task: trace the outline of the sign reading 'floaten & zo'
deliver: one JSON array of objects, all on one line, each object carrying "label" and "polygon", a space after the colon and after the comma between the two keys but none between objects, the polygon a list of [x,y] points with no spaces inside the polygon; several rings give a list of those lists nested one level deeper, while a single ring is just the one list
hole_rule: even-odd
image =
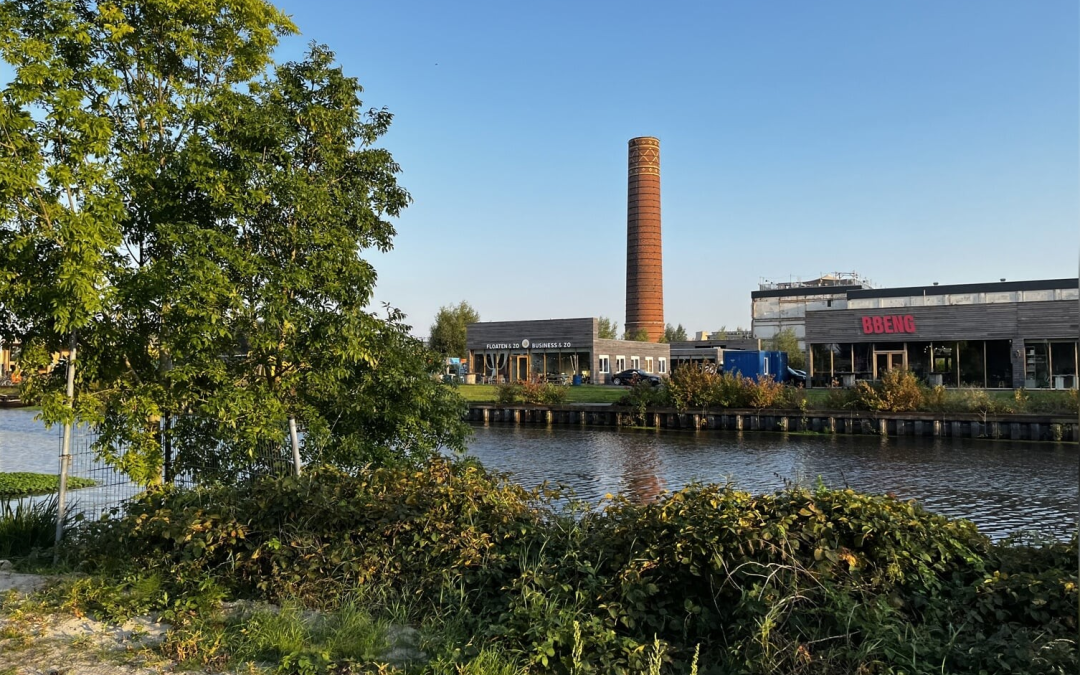
[{"label": "sign reading 'floaten & zo'", "polygon": [[862,316],[861,321],[863,334],[915,334],[917,329],[914,317],[910,315]]},{"label": "sign reading 'floaten & zo'", "polygon": [[518,342],[485,343],[485,349],[490,350],[519,349],[558,349],[573,348],[574,344],[570,341],[531,341],[527,339],[523,339]]}]

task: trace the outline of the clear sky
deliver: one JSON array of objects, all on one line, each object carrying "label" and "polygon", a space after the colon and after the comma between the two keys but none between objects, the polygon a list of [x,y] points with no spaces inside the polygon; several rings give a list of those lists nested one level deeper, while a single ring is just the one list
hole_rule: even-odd
[{"label": "clear sky", "polygon": [[304,35],[283,44],[278,57],[295,57],[311,39],[329,45],[365,89],[365,105],[389,108],[397,117],[384,143],[404,168],[400,179],[416,200],[399,222],[395,250],[371,257],[380,274],[378,298],[406,311],[417,335],[425,335],[438,307],[467,299],[486,321],[606,315],[624,323],[627,140],[649,134],[661,140],[666,319],[692,331],[749,325],[749,296],[760,280],[808,279],[832,271],[857,271],[883,286],[1076,276],[1080,214],[1078,3],[1073,0],[910,0],[902,2],[450,2],[283,0]]}]

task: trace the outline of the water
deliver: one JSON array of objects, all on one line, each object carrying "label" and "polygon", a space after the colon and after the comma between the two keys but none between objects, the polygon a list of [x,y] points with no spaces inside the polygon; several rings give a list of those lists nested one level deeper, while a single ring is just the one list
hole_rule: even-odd
[{"label": "water", "polygon": [[[61,446],[61,427],[46,429],[43,423],[34,420],[39,411],[25,408],[0,410],[0,472],[31,472],[53,474],[59,473],[59,457]],[[95,480],[98,486],[70,491],[70,511],[94,519],[141,490],[95,457],[90,449],[91,436],[85,428],[76,427],[72,437],[71,475]]]},{"label": "water", "polygon": [[790,434],[596,429],[549,427],[475,426],[469,451],[490,468],[511,473],[518,482],[530,488],[546,480],[568,484],[581,497],[595,502],[607,493],[623,493],[642,500],[693,482],[729,482],[743,491],[770,492],[783,487],[785,479],[812,486],[819,478],[828,486],[915,499],[930,511],[973,521],[986,534],[998,539],[1020,529],[1066,539],[1075,531],[1078,496],[1078,452],[1076,446],[968,440],[842,436],[811,436]]},{"label": "water", "polygon": [[[766,493],[783,487],[785,479],[811,485],[820,477],[827,485],[916,499],[932,512],[973,520],[982,531],[997,539],[1018,530],[1033,530],[1064,539],[1075,530],[1078,495],[1078,454],[1076,446],[968,440],[847,436],[812,436],[759,433],[592,429],[553,427],[476,426],[469,451],[491,468],[509,473],[528,488],[545,481],[567,483],[581,497],[595,502],[608,493],[623,493],[642,500],[693,482],[731,482],[738,489]],[[60,434],[34,421],[34,410],[0,410],[0,470],[56,473]],[[93,505],[115,501],[117,494],[112,473],[78,464],[73,472],[114,486],[74,492],[79,503]]]}]

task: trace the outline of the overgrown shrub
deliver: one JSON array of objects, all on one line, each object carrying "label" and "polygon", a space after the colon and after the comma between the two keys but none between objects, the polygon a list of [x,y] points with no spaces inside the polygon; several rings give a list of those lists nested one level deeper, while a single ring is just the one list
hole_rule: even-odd
[{"label": "overgrown shrub", "polygon": [[[47,474],[23,472],[0,472],[0,499],[7,498],[47,494],[57,492],[59,488],[59,476],[54,474]],[[96,485],[95,480],[74,476],[68,476],[68,489],[80,489]]]},{"label": "overgrown shrub", "polygon": [[525,381],[497,385],[497,403],[502,404],[511,404],[522,403],[542,405],[556,405],[566,402],[568,394],[566,387],[548,383],[541,383]]},{"label": "overgrown shrub", "polygon": [[357,476],[315,470],[302,477],[260,481],[249,487],[189,491],[157,490],[137,500],[120,519],[100,525],[83,541],[83,552],[102,567],[123,550],[126,564],[162,580],[164,593],[187,581],[210,579],[234,595],[276,600],[295,596],[315,605],[331,605],[357,587],[394,587],[412,600],[423,615],[452,616],[463,637],[519,655],[534,673],[640,673],[655,640],[671,658],[688,665],[696,648],[708,672],[773,673],[1062,673],[1076,670],[1076,543],[1029,546],[991,543],[969,523],[929,514],[914,503],[841,490],[789,490],[757,496],[720,486],[692,486],[642,505],[620,497],[601,509],[560,512],[542,495],[521,490],[471,464],[436,461],[419,470],[381,469]]},{"label": "overgrown shrub", "polygon": [[877,382],[871,383],[863,381],[858,382],[855,389],[856,405],[863,409],[874,411],[897,412],[917,411],[923,403],[923,389],[917,377],[909,371],[898,369],[893,369],[885,372]]}]

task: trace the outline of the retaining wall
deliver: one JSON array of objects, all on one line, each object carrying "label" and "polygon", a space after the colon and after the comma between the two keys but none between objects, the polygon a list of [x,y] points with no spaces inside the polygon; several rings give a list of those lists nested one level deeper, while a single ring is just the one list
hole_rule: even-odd
[{"label": "retaining wall", "polygon": [[494,424],[599,426],[643,426],[653,428],[715,430],[801,432],[954,438],[984,438],[1020,441],[1073,442],[1080,440],[1080,426],[1076,416],[1014,415],[983,416],[979,414],[883,413],[839,411],[757,410],[730,409],[719,412],[682,412],[672,409],[650,409],[645,412],[643,421],[634,409],[616,406],[563,405],[554,406],[472,404],[466,418],[472,422]]}]

